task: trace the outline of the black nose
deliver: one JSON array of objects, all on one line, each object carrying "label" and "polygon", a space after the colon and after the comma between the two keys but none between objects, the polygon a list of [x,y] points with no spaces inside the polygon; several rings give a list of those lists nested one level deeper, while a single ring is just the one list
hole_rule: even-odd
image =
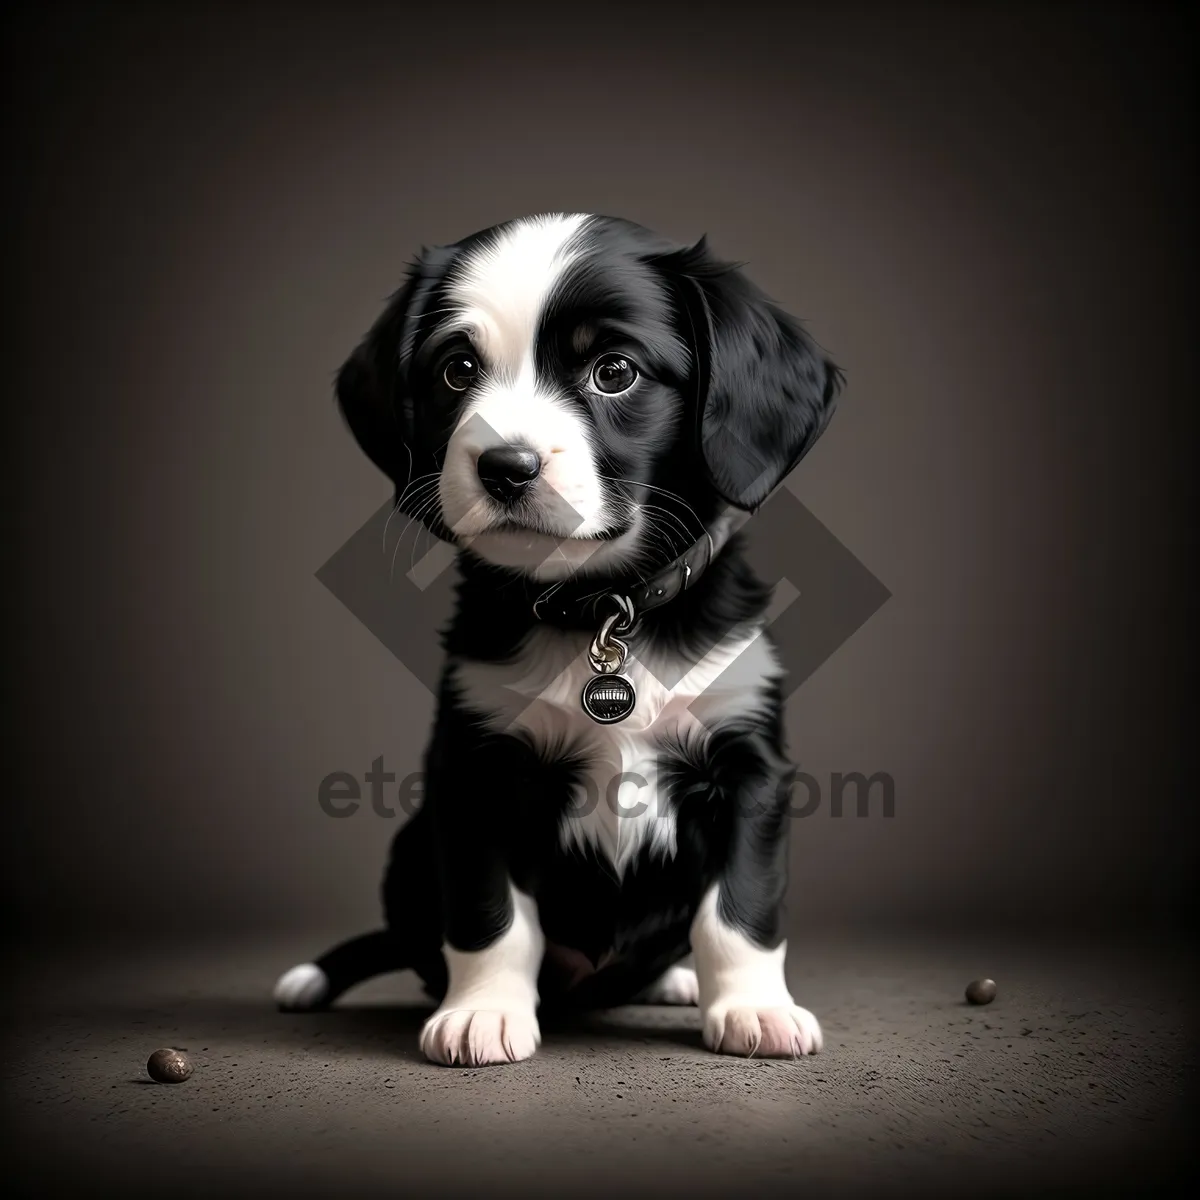
[{"label": "black nose", "polygon": [[487,492],[502,503],[511,504],[522,496],[539,475],[541,466],[539,455],[535,452],[518,446],[506,445],[485,450],[479,457],[477,464],[478,475]]}]

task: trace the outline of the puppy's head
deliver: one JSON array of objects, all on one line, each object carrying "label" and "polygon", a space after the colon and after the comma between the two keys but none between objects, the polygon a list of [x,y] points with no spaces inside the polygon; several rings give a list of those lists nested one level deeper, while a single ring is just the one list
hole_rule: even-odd
[{"label": "puppy's head", "polygon": [[398,506],[438,534],[488,561],[548,580],[576,573],[624,575],[664,564],[691,545],[725,506],[754,510],[810,448],[832,415],[840,376],[797,323],[775,308],[736,268],[713,260],[704,243],[678,248],[633,223],[602,217],[552,215],[515,221],[420,255],[403,286],[337,376],[337,396],[345,418],[364,451],[396,484]]}]

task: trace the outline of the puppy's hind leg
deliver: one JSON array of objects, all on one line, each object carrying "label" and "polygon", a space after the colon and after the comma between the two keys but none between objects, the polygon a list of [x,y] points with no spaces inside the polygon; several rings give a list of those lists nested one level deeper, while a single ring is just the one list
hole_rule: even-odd
[{"label": "puppy's hind leg", "polygon": [[343,942],[319,957],[316,961],[299,964],[286,971],[275,983],[274,1000],[282,1011],[312,1011],[326,1008],[351,987],[370,978],[399,969],[406,965],[402,960],[393,934],[386,930],[378,930]]},{"label": "puppy's hind leg", "polygon": [[653,1005],[691,1006],[698,1005],[699,986],[696,972],[690,957],[666,969],[661,976],[634,999],[634,1003]]},{"label": "puppy's hind leg", "polygon": [[444,990],[445,969],[440,950],[436,879],[430,865],[431,850],[428,818],[421,808],[394,835],[383,888],[386,928],[355,937],[332,948],[316,960],[296,965],[279,977],[274,990],[275,1002],[284,1011],[309,1011],[326,1008],[351,987],[382,974],[412,968],[420,975],[428,990]]}]

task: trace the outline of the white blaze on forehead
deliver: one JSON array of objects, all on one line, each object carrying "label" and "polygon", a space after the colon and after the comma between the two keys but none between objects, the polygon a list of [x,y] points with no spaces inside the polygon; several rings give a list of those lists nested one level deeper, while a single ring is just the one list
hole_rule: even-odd
[{"label": "white blaze on forehead", "polygon": [[556,214],[522,219],[484,245],[471,252],[448,286],[448,300],[456,310],[449,324],[470,329],[490,373],[511,382],[532,375],[536,330],[555,286],[582,251],[579,234],[589,217],[584,214]]},{"label": "white blaze on forehead", "polygon": [[[455,536],[487,558],[550,578],[628,551],[639,534],[632,530],[626,542],[593,540],[613,521],[588,424],[553,379],[538,380],[535,368],[538,330],[552,296],[568,270],[588,251],[582,234],[591,218],[585,214],[556,214],[520,219],[468,253],[447,284],[447,313],[441,328],[465,330],[480,358],[484,373],[462,405],[454,433],[449,440],[439,486],[443,519]],[[485,450],[504,444],[522,445],[538,452],[542,470],[522,512],[532,531],[527,544],[516,544],[512,533],[491,541],[489,531],[502,515],[477,478],[476,461]]]}]

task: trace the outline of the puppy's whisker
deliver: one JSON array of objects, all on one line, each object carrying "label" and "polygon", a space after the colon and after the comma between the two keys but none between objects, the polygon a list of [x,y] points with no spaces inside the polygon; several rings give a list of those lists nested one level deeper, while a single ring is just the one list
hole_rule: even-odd
[{"label": "puppy's whisker", "polygon": [[[643,510],[652,513],[660,513],[666,518],[670,519],[681,532],[684,539],[685,546],[693,540],[686,524],[681,518],[660,506],[643,503],[638,506]],[[655,524],[655,518],[651,516],[651,524]]]},{"label": "puppy's whisker", "polygon": [[400,509],[400,501],[397,500],[390,511],[386,521],[382,536],[382,550],[386,552],[387,539],[389,526],[393,518]]},{"label": "puppy's whisker", "polygon": [[406,500],[411,498],[410,493],[415,495],[428,480],[439,477],[439,472],[431,472],[409,482],[396,501],[387,519],[383,533],[383,548],[386,552],[388,528],[397,511],[400,511]]},{"label": "puppy's whisker", "polygon": [[565,584],[566,579],[564,578],[551,586],[540,594],[534,602],[533,609],[536,614],[540,605],[547,600]]},{"label": "puppy's whisker", "polygon": [[440,473],[437,471],[433,471],[417,477],[410,482],[397,500],[397,506],[400,506],[418,490],[423,487],[428,485],[428,481],[439,478]]},{"label": "puppy's whisker", "polygon": [[419,511],[422,521],[420,528],[413,540],[413,545],[410,555],[409,573],[415,569],[417,549],[419,544],[422,531],[427,535],[431,542],[435,542],[439,539],[425,523],[424,518],[429,516],[436,508],[440,498],[440,492],[434,491],[423,503]]},{"label": "puppy's whisker", "polygon": [[589,600],[597,598],[608,593],[611,590],[608,588],[602,588],[587,594],[579,598],[579,603],[582,604]]},{"label": "puppy's whisker", "polygon": [[[653,546],[658,547],[668,561],[676,555],[675,547],[673,542],[667,538],[660,529],[651,529],[647,531],[653,540]],[[642,564],[642,575],[654,570],[656,566],[661,566],[661,563],[651,562],[646,562]]]},{"label": "puppy's whisker", "polygon": [[[431,495],[436,495],[437,480],[427,481],[427,482],[416,488],[413,494],[409,499],[413,501],[428,491]],[[401,531],[397,541],[397,548],[403,540],[416,517],[410,516],[409,520]],[[384,549],[386,553],[386,526],[385,528]],[[396,510],[387,518],[389,523]],[[421,502],[429,498],[425,496]]]},{"label": "puppy's whisker", "polygon": [[687,511],[696,522],[698,531],[703,531],[705,526],[692,506],[676,493],[668,489],[647,483],[620,477],[600,475],[599,478],[608,482],[628,485],[634,488],[640,487],[659,494],[673,501]]},{"label": "puppy's whisker", "polygon": [[674,558],[693,541],[690,534],[682,522],[677,521],[673,524],[668,524],[664,518],[670,518],[671,514],[666,513],[651,506],[646,506],[650,510],[643,514],[645,532],[656,536],[665,547],[669,558]]},{"label": "puppy's whisker", "polygon": [[[415,568],[418,547],[422,544],[422,539],[423,535],[430,538],[434,536],[422,522],[418,527],[413,537],[408,570],[410,572]],[[392,573],[394,578],[394,571],[396,552],[393,553]],[[397,553],[399,548],[398,544]]]},{"label": "puppy's whisker", "polygon": [[386,546],[388,527],[395,514],[401,507],[408,489],[411,485],[411,478],[413,467],[413,458],[411,446],[406,441],[404,446],[408,461],[408,467],[406,478],[410,478],[410,483],[396,500],[392,509],[388,516],[383,533],[382,548],[386,553]]},{"label": "puppy's whisker", "polygon": [[[436,487],[431,487],[429,495],[422,499],[413,510],[409,520],[400,534],[393,550],[389,573],[389,582],[394,581],[394,568],[399,549],[412,525],[421,522],[424,515],[431,511],[438,499],[438,493]],[[417,539],[414,537],[414,554]]]}]

